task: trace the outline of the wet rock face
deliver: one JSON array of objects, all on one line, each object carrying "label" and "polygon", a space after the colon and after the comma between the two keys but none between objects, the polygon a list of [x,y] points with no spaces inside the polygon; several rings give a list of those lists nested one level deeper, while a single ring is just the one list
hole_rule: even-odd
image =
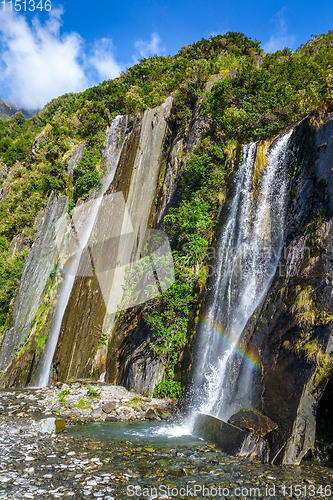
[{"label": "wet rock face", "polygon": [[260,437],[264,437],[270,432],[276,429],[279,426],[267,416],[258,411],[246,408],[244,408],[229,418],[228,423],[247,431],[255,434]]},{"label": "wet rock face", "polygon": [[111,411],[116,410],[117,406],[117,403],[114,401],[112,401],[105,404],[101,407],[102,411],[107,414],[111,413]]},{"label": "wet rock face", "polygon": [[11,361],[15,346],[18,346],[29,332],[38,309],[42,301],[49,279],[50,274],[54,267],[59,251],[66,227],[66,217],[69,201],[67,196],[61,196],[51,195],[46,210],[42,223],[37,233],[35,241],[26,261],[15,300],[9,329],[4,336],[0,353],[0,369],[3,370]]},{"label": "wet rock face", "polygon": [[[81,378],[89,376],[89,371],[93,369],[98,376],[106,370],[106,380],[115,383],[122,383],[118,370],[118,350],[123,338],[123,330],[113,331],[108,353],[104,347],[112,330],[115,313],[108,310],[113,284],[116,279],[115,268],[111,266],[105,289],[102,294],[97,277],[88,278],[84,276],[76,278],[64,317],[54,360],[57,370],[56,379],[61,380],[72,377]],[[158,181],[163,158],[165,142],[168,132],[168,122],[173,102],[171,96],[159,107],[146,111],[141,119],[137,120],[133,128],[128,131],[115,175],[105,196],[121,191],[131,224],[133,228],[134,238],[129,235],[126,250],[133,261],[140,258],[141,252],[158,188]],[[103,151],[105,167],[108,165],[110,153],[114,145],[114,140],[108,137]],[[102,218],[98,222],[98,231],[106,241],[111,227],[105,223],[105,231]],[[118,246],[114,245],[109,251],[110,263],[112,260],[111,255],[115,254],[114,263],[123,261],[124,257],[118,253]],[[116,225],[123,222],[124,213],[120,213]]]},{"label": "wet rock face", "polygon": [[286,245],[270,290],[250,321],[247,333],[247,349],[256,354],[261,370],[257,375],[255,400],[258,408],[278,423],[278,429],[267,436],[271,449],[270,458],[274,463],[299,464],[315,441],[316,417],[317,406],[330,375],[332,360],[332,327],[333,301],[332,297],[333,259],[333,177],[332,173],[333,149],[333,117],[329,116],[318,130],[312,125],[310,117],[299,125],[292,136],[289,163],[292,176],[286,231]]},{"label": "wet rock face", "polygon": [[258,436],[244,430],[230,423],[225,422],[213,416],[203,414],[199,414],[196,419],[193,429],[193,434],[200,437],[208,440],[212,442],[223,451],[228,454],[242,456],[248,458],[255,458],[264,462],[268,461],[267,443]]}]

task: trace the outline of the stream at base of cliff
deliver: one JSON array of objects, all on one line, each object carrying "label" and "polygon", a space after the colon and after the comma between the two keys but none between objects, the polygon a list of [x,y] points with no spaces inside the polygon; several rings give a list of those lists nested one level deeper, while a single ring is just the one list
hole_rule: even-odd
[{"label": "stream at base of cliff", "polygon": [[[182,432],[180,427],[170,422],[128,419],[121,421],[100,421],[95,410],[97,420],[79,424],[80,419],[67,418],[62,412],[54,413],[59,423],[62,416],[66,419],[66,428],[60,433],[52,433],[53,413],[45,409],[54,389],[47,388],[36,390],[5,391],[1,393],[0,460],[0,499],[12,500],[42,498],[48,499],[72,497],[76,499],[97,498],[108,500],[130,498],[243,498],[331,498],[333,486],[333,468],[328,464],[303,461],[302,466],[276,466],[226,455],[209,443]],[[127,401],[125,392],[116,387],[122,397],[121,408],[134,406],[138,403],[136,395]],[[142,402],[153,405],[158,409],[159,402],[153,400]],[[63,404],[64,412],[69,410]],[[78,384],[77,391],[83,389]]]}]

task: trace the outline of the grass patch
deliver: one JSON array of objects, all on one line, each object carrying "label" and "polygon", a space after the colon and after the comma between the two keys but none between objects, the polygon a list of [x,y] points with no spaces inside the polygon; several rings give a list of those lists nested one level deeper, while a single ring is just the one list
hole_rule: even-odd
[{"label": "grass patch", "polygon": [[317,318],[317,312],[316,308],[315,303],[316,298],[315,291],[312,286],[307,286],[303,291],[299,285],[296,289],[297,297],[295,302],[292,308],[292,312],[296,314],[296,318],[299,324],[308,324],[315,325]]}]

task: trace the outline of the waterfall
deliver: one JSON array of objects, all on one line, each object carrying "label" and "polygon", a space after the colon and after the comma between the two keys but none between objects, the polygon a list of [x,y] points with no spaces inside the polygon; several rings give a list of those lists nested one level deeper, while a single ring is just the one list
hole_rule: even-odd
[{"label": "waterfall", "polygon": [[108,172],[104,180],[98,197],[79,206],[75,209],[68,234],[62,253],[61,260],[62,264],[68,260],[68,256],[73,255],[69,268],[62,268],[62,273],[63,281],[60,289],[56,312],[52,323],[50,329],[44,352],[37,369],[36,382],[36,387],[44,387],[49,384],[51,377],[53,356],[57,345],[60,330],[63,318],[75,280],[76,275],[83,251],[93,230],[94,226],[102,200],[114,177],[125,140],[125,136],[127,127],[127,116],[118,115],[113,121],[110,128],[103,154],[104,163]]},{"label": "waterfall", "polygon": [[241,335],[248,320],[265,295],[275,273],[280,257],[284,241],[284,226],[290,177],[287,171],[286,160],[289,140],[292,130],[278,138],[267,152],[266,163],[262,162],[263,155],[259,152],[260,144],[253,143],[243,147],[243,159],[235,180],[235,192],[230,204],[225,223],[218,240],[218,256],[215,267],[213,289],[198,331],[198,346],[196,368],[194,373],[193,404],[194,410],[227,420],[231,415],[243,407],[251,407],[251,395],[253,372],[256,368],[254,360],[244,352],[240,343]]}]

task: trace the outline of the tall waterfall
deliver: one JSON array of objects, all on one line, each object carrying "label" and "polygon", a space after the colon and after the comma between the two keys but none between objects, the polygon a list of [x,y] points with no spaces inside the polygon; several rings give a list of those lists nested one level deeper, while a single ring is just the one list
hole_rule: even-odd
[{"label": "tall waterfall", "polygon": [[263,160],[264,155],[258,144],[252,143],[244,147],[242,162],[235,180],[235,192],[230,204],[226,221],[219,238],[213,290],[198,332],[198,345],[197,362],[194,378],[194,389],[193,404],[195,410],[227,420],[234,413],[243,407],[251,406],[251,384],[256,363],[244,353],[240,344],[241,335],[248,320],[265,295],[275,273],[280,257],[284,241],[284,226],[290,177],[286,167],[286,157],[291,130],[278,138],[268,151],[266,164]]},{"label": "tall waterfall", "polygon": [[113,121],[111,125],[103,155],[108,173],[103,182],[102,187],[97,198],[83,204],[75,210],[66,242],[63,249],[61,259],[62,264],[67,261],[68,256],[75,256],[71,260],[70,267],[62,269],[63,282],[60,289],[57,307],[45,348],[44,354],[37,368],[36,383],[36,387],[44,387],[48,385],[50,381],[52,368],[52,361],[57,344],[60,330],[65,311],[67,306],[83,251],[86,246],[93,229],[103,197],[110,185],[114,177],[124,143],[127,125],[127,116],[118,115]]}]

